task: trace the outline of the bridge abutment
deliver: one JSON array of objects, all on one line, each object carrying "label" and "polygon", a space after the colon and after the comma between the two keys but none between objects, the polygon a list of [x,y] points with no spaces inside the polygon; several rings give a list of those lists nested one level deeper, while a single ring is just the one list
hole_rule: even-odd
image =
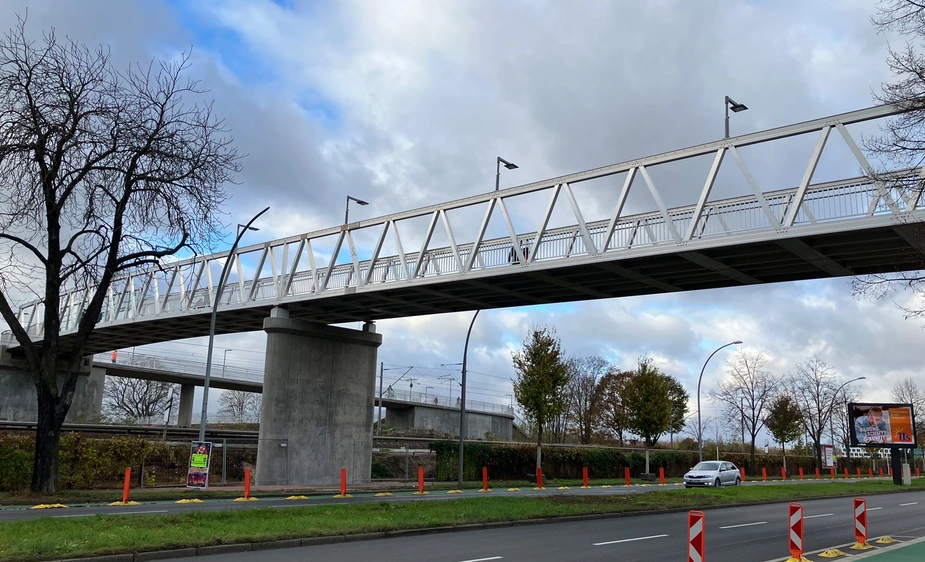
[{"label": "bridge abutment", "polygon": [[341,468],[346,468],[349,482],[369,481],[371,468],[372,431],[377,352],[383,338],[374,331],[374,324],[369,323],[360,331],[289,318],[286,309],[274,308],[270,317],[264,320],[264,329],[267,334],[266,356],[256,475],[258,485],[292,484],[333,485],[339,482]]},{"label": "bridge abutment", "polygon": [[195,388],[195,384],[182,384],[180,388],[180,396],[178,412],[178,426],[185,428],[191,427],[192,421],[193,408]]}]

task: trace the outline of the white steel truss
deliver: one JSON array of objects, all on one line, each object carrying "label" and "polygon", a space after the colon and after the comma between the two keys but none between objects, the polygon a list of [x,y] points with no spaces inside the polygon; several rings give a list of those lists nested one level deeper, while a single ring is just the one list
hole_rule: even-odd
[{"label": "white steel truss", "polygon": [[[212,278],[230,258],[232,272],[219,304],[220,310],[324,298],[395,287],[508,273],[514,266],[529,272],[564,267],[591,259],[614,262],[630,256],[733,243],[742,237],[789,238],[796,232],[847,230],[871,218],[886,224],[925,220],[921,206],[921,169],[903,170],[877,175],[845,126],[895,115],[901,110],[891,106],[879,106],[691,147],[538,182],[245,247],[232,256],[224,252],[125,273],[113,282],[98,327],[159,317],[207,313],[217,292]],[[739,152],[744,147],[811,133],[818,137],[798,186],[762,191]],[[713,160],[695,203],[669,209],[650,171],[655,166],[710,154]],[[626,172],[615,208],[607,220],[586,221],[572,188],[577,183]],[[866,176],[813,184],[813,177],[833,128],[843,138]],[[519,196],[548,191],[548,206],[532,231],[516,232],[508,204]],[[751,193],[746,196],[710,201],[711,191],[727,155],[733,159]],[[447,212],[481,205],[486,209],[474,238],[460,241]],[[62,295],[62,334],[75,330],[90,292],[78,289]],[[624,217],[627,198],[640,176],[658,210]],[[401,221],[416,218],[428,220],[420,250],[406,253],[399,227]],[[18,316],[32,336],[41,336],[41,301],[22,306]],[[553,211],[563,194],[574,217],[574,225],[549,229]],[[377,234],[368,259],[361,259],[355,235],[366,228]],[[485,240],[491,218],[500,216],[508,235]],[[439,223],[447,235],[448,247],[429,248]],[[336,239],[329,256],[318,249],[324,238]],[[389,237],[397,250],[391,255],[381,255]],[[640,276],[622,267],[623,276]],[[339,257],[344,246],[349,256]],[[611,270],[622,269],[613,262]]]}]

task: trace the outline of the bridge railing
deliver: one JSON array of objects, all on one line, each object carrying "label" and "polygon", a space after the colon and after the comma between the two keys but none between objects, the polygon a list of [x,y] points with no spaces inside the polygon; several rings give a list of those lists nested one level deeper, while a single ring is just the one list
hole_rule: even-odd
[{"label": "bridge railing", "polygon": [[[147,369],[180,373],[201,376],[205,375],[205,361],[170,356],[127,352],[117,353],[116,361],[112,361],[111,353],[98,353],[93,356],[94,362]],[[247,368],[231,364],[226,364],[223,369],[222,363],[214,363],[209,377],[251,382],[262,382],[264,375],[262,370]]]},{"label": "bridge railing", "polygon": [[[920,170],[903,170],[888,174],[876,174],[845,126],[900,114],[902,107],[880,106],[731,138],[494,192],[242,248],[231,258],[231,275],[219,305],[220,309],[291,300],[341,296],[345,290],[377,290],[441,276],[456,277],[476,272],[503,272],[512,267],[527,268],[534,264],[607,256],[612,259],[665,245],[682,246],[706,240],[763,231],[770,236],[794,228],[816,227],[827,222],[885,215],[900,217],[920,208]],[[113,282],[99,321],[104,325],[158,316],[202,313],[212,307],[220,270],[229,257],[226,252],[196,257],[155,268],[126,272]],[[787,189],[763,190],[756,183],[737,149],[801,135],[819,134],[800,184]],[[701,156],[714,157],[697,203],[668,208],[648,170],[658,166]],[[615,211],[609,220],[585,221],[570,185],[617,174],[627,174]],[[830,136],[842,136],[865,176],[814,185],[812,178]],[[546,192],[550,202],[535,231],[517,232],[507,206],[516,196]],[[741,168],[739,188],[749,195],[712,201],[708,198],[724,158]],[[486,210],[477,236],[457,242],[447,213],[466,208]],[[63,295],[60,314],[63,334],[75,329],[89,293],[78,288]],[[398,228],[409,221],[428,218],[429,222],[421,249],[406,252]],[[632,215],[621,214],[630,189],[648,189],[658,209]],[[40,301],[20,308],[20,320],[35,337],[42,333]],[[548,227],[554,208],[570,209],[576,221],[569,226]],[[492,217],[503,220],[509,235],[484,238]],[[429,248],[433,234],[442,227],[450,244],[440,248]],[[379,236],[377,244],[358,247],[357,241],[363,233]],[[394,241],[395,254],[383,255],[384,241]],[[568,205],[558,208],[556,202],[568,199]],[[333,250],[321,249],[333,240]]]},{"label": "bridge railing", "polygon": [[[382,396],[383,401],[390,400],[459,409],[461,401],[459,396],[454,397],[432,393],[424,393],[408,390],[385,389]],[[466,400],[466,410],[487,413],[495,413],[514,416],[514,408],[508,405],[474,400]]]}]

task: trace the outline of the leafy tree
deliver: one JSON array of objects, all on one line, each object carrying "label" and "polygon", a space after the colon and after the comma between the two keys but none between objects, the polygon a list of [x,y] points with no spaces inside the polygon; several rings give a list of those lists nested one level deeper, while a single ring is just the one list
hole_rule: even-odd
[{"label": "leafy tree", "polygon": [[649,459],[649,449],[658,442],[659,437],[674,427],[680,413],[681,427],[686,413],[687,392],[683,388],[673,377],[662,373],[654,366],[649,358],[640,358],[634,375],[625,385],[623,399],[628,423],[627,428],[641,437],[646,445],[646,473],[650,472]]},{"label": "leafy tree", "polygon": [[[0,267],[0,313],[18,342],[37,391],[38,413],[31,491],[48,494],[56,492],[61,427],[72,402],[81,363],[111,287],[117,292],[126,282],[120,273],[141,266],[154,264],[187,248],[197,249],[220,236],[219,209],[227,197],[223,187],[239,169],[240,159],[221,121],[214,118],[210,106],[187,103],[204,92],[197,83],[183,78],[189,66],[189,54],[117,72],[105,47],[91,48],[70,39],[59,42],[51,30],[39,42],[28,38],[23,19],[0,40],[0,255],[8,256]],[[17,318],[16,301],[31,292],[37,297],[43,335],[35,342]],[[69,289],[84,289],[83,308],[76,328],[65,340],[60,337],[63,313],[67,308],[60,295]]]},{"label": "leafy tree", "polygon": [[112,376],[107,376],[104,386],[104,399],[103,410],[106,417],[116,420],[128,420],[132,421],[143,420],[156,416],[163,415],[170,405],[174,385],[167,383],[149,380]]},{"label": "leafy tree", "polygon": [[542,453],[543,429],[549,421],[562,413],[566,405],[560,398],[568,382],[568,373],[562,353],[560,341],[553,330],[533,327],[524,342],[522,350],[512,354],[513,365],[517,378],[513,381],[514,397],[520,406],[525,419],[537,428],[537,443],[536,466],[541,467]]},{"label": "leafy tree", "polygon": [[577,431],[580,444],[589,444],[595,427],[597,426],[600,415],[601,394],[598,390],[599,381],[607,370],[609,365],[603,358],[595,356],[570,359],[567,364],[570,372],[570,379],[567,390],[569,401],[568,410],[569,418]]},{"label": "leafy tree", "polygon": [[706,393],[715,402],[721,403],[724,407],[728,418],[742,420],[746,432],[750,438],[751,449],[750,456],[750,466],[753,474],[756,469],[755,456],[756,452],[755,443],[758,435],[764,426],[764,422],[770,403],[782,380],[763,369],[767,361],[762,352],[739,350],[733,358],[727,361],[727,377],[718,387]]},{"label": "leafy tree", "polygon": [[633,372],[619,372],[612,366],[598,383],[597,388],[599,410],[598,423],[601,429],[613,433],[617,438],[620,446],[624,446],[624,434],[627,429],[627,419],[625,407],[623,400],[623,395],[626,384],[633,376]]},{"label": "leafy tree", "polygon": [[786,470],[786,444],[794,441],[800,437],[803,431],[802,410],[794,399],[785,393],[777,397],[770,405],[768,415],[765,420],[765,424],[772,435],[781,446],[783,458],[783,466]]}]

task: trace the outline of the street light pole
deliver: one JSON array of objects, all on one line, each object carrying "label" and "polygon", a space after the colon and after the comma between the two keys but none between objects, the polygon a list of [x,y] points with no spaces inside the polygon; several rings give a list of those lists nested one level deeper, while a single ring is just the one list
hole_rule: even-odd
[{"label": "street light pole", "polygon": [[222,378],[226,377],[225,376],[225,370],[227,355],[228,352],[233,351],[233,349],[225,349],[223,353],[222,375],[221,373]]},{"label": "street light pole", "polygon": [[230,264],[235,258],[235,253],[239,243],[245,232],[249,230],[260,230],[251,226],[259,217],[270,209],[267,207],[254,216],[246,225],[239,225],[239,231],[223,267],[212,305],[205,376],[204,377],[199,434],[199,441],[204,443],[207,418],[208,398],[215,331],[217,313],[217,309],[230,269]]},{"label": "street light pole", "polygon": [[369,203],[363,200],[347,195],[346,198],[345,215],[345,219],[344,224],[349,224],[349,204],[351,200],[362,206],[368,205]]},{"label": "street light pole", "polygon": [[742,344],[742,341],[736,340],[720,347],[711,354],[703,365],[700,376],[698,380],[697,391],[698,433],[698,445],[699,461],[703,461],[702,440],[702,429],[700,392],[702,379],[707,365],[712,357],[719,351],[728,346]]},{"label": "street light pole", "polygon": [[731,99],[729,96],[725,96],[725,138],[729,138],[729,128],[730,120],[729,111],[731,108],[733,112],[737,113],[749,109],[744,104],[740,104]]},{"label": "street light pole", "polygon": [[476,310],[475,314],[472,318],[467,334],[464,346],[464,351],[462,365],[462,375],[461,390],[459,452],[458,475],[458,485],[462,486],[463,477],[464,443],[467,428],[466,421],[466,386],[467,364],[467,353],[470,336],[473,327],[480,310]]},{"label": "street light pole", "polygon": [[499,156],[497,157],[496,174],[496,182],[495,191],[499,191],[500,175],[500,168],[503,163],[505,168],[509,170],[517,169],[519,167],[517,165],[507,161]]}]

